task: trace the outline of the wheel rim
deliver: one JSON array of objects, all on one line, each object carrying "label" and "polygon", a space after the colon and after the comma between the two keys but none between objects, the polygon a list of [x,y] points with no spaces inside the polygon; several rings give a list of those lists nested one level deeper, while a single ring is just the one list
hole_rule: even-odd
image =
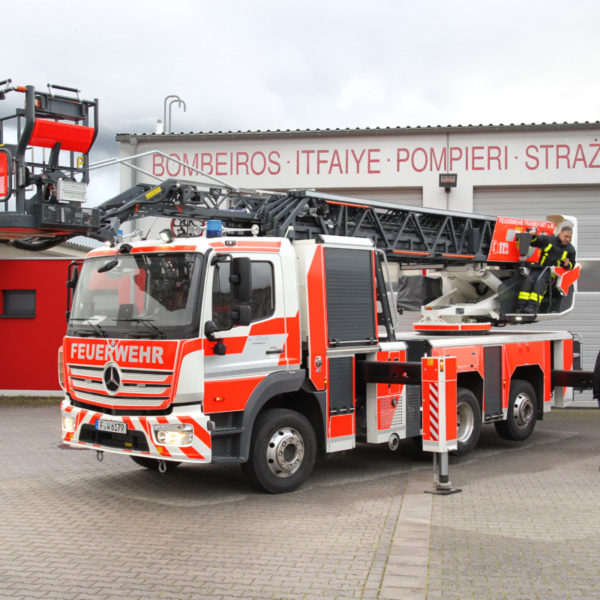
[{"label": "wheel rim", "polygon": [[513,408],[513,413],[515,425],[520,429],[523,429],[530,425],[534,417],[534,405],[530,396],[525,393],[520,393],[515,397]]},{"label": "wheel rim", "polygon": [[475,420],[473,412],[469,404],[465,402],[460,402],[457,407],[457,441],[460,443],[464,443],[470,438],[473,433],[475,425]]},{"label": "wheel rim", "polygon": [[284,427],[276,430],[273,434],[267,446],[267,463],[272,473],[278,477],[284,478],[289,477],[298,471],[302,464],[304,456],[304,442],[302,437],[298,431],[289,427]]}]

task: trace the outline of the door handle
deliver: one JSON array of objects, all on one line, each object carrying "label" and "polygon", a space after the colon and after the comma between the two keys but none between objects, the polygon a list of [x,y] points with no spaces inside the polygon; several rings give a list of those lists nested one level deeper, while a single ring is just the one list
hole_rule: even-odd
[{"label": "door handle", "polygon": [[282,354],[284,351],[283,347],[279,349],[270,349],[266,351],[266,354]]}]

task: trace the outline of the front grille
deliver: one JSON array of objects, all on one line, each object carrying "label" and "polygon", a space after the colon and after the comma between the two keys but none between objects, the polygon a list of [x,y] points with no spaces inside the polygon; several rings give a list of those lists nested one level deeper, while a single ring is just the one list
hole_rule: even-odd
[{"label": "front grille", "polygon": [[[145,371],[127,370],[128,375],[127,379],[132,382],[141,381],[147,381],[155,383],[165,383],[171,374],[171,372],[161,371]],[[77,367],[73,366],[70,370],[72,377],[77,378],[89,378],[93,379],[102,377],[103,367]]]},{"label": "front grille", "polygon": [[172,414],[173,409],[173,405],[170,405],[163,409],[144,409],[125,408],[127,409],[100,406],[87,403],[76,400],[71,396],[70,400],[73,406],[87,410],[109,415],[118,416],[159,416]]},{"label": "front grille", "polygon": [[113,397],[106,394],[92,394],[73,389],[73,396],[88,404],[109,404],[116,407],[122,407],[126,406],[155,408],[160,407],[168,401],[168,397],[149,398],[147,397],[129,397],[123,396]]},{"label": "front grille", "polygon": [[80,430],[79,441],[96,444],[108,447],[133,450],[142,451],[150,451],[145,437],[141,432],[131,431],[126,434],[121,434],[96,430],[94,426],[90,425],[83,425]]},{"label": "front grille", "polygon": [[[130,384],[124,383],[121,388],[122,394],[142,394],[145,396],[149,396],[164,395],[169,390],[169,386],[160,386],[152,384],[138,384],[140,383]],[[103,382],[72,378],[71,379],[74,389],[79,389],[83,388],[88,391],[95,392],[105,393]]]},{"label": "front grille", "polygon": [[111,395],[107,392],[103,382],[104,366],[94,366],[68,365],[68,379],[73,399],[92,405],[106,405],[117,408],[146,408],[153,409],[166,407],[172,394],[173,371],[167,371],[128,369],[121,369],[121,383],[117,395]]}]

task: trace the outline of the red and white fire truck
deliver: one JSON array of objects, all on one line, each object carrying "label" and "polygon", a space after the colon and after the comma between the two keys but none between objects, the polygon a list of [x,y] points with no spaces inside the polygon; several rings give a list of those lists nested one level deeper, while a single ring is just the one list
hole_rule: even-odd
[{"label": "red and white fire truck", "polygon": [[[65,444],[130,455],[137,464],[164,471],[181,463],[239,462],[248,479],[269,492],[292,491],[309,476],[317,455],[353,449],[359,441],[396,447],[400,439],[423,436],[423,445],[437,442],[442,427],[448,448],[464,454],[476,445],[482,424],[493,423],[501,437],[517,441],[527,439],[566,385],[588,386],[591,373],[578,371],[579,342],[569,333],[510,330],[494,333],[491,327],[558,316],[571,309],[577,270],[557,273],[562,289],[550,292],[539,316],[514,313],[521,269],[536,258],[517,246],[531,227],[550,232],[554,223],[488,217],[371,202],[307,191],[265,195],[219,190],[199,191],[193,186],[172,180],[155,187],[142,185],[101,207],[104,222],[137,214],[195,215],[195,222],[177,220],[177,226],[192,237],[175,236],[172,228],[162,231],[163,240],[121,242],[89,252],[78,275],[59,367],[66,395],[62,405],[62,434]],[[443,281],[443,294],[423,306],[423,316],[413,332],[399,331],[393,285],[406,266],[437,273]],[[446,395],[454,400],[441,423],[437,418],[439,409],[424,386],[434,359],[442,359],[437,368],[447,367],[442,384],[457,386]]]},{"label": "red and white fire truck", "polygon": [[[239,462],[248,480],[273,493],[291,491],[307,480],[319,455],[353,449],[359,441],[396,447],[402,438],[421,438],[424,450],[467,452],[476,445],[482,424],[493,423],[502,438],[524,441],[567,387],[592,387],[592,373],[580,371],[580,343],[570,332],[524,331],[518,324],[560,316],[572,309],[578,269],[559,271],[538,315],[522,315],[514,312],[523,270],[537,259],[528,252],[528,230],[551,233],[565,217],[556,215],[543,222],[483,216],[375,202],[306,191],[269,193],[167,180],[158,185],[139,184],[94,209],[81,208],[88,176],[87,154],[98,130],[88,126],[88,110],[98,105],[31,88],[5,88],[26,93],[26,109],[17,116],[25,121],[18,144],[0,148],[1,199],[16,198],[16,210],[0,215],[0,237],[30,249],[43,248],[80,232],[108,242],[71,268],[68,285],[71,292],[67,334],[59,354],[59,374],[66,395],[61,405],[64,444],[129,455],[139,465],[164,472],[182,463]],[[422,318],[409,333],[399,326],[395,292],[400,282],[416,293],[423,275],[433,274],[442,282],[438,293],[422,299]],[[168,218],[159,240],[119,238],[120,223],[147,216]],[[52,148],[48,165],[27,165],[24,149],[33,144]],[[63,150],[71,151],[70,165],[61,168],[58,162]],[[25,189],[33,183],[36,195],[27,199]]]}]

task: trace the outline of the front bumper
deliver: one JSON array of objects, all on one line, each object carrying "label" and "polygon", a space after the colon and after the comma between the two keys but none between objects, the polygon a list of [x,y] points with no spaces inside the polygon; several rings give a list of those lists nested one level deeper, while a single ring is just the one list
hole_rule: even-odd
[{"label": "front bumper", "polygon": [[[191,406],[175,407],[170,415],[158,416],[121,416],[107,415],[96,411],[73,406],[68,398],[61,402],[61,436],[64,443],[76,447],[82,447],[109,452],[141,456],[156,459],[198,463],[210,463],[212,459],[211,442],[211,435],[208,430],[209,418],[198,409]],[[180,427],[184,425],[192,429],[191,444],[183,446],[158,443],[155,427],[163,430],[169,425]],[[107,423],[115,424],[114,430],[123,429],[123,423],[126,427],[126,432],[98,429],[100,419],[106,427]],[[72,425],[65,429],[65,422]]]}]

